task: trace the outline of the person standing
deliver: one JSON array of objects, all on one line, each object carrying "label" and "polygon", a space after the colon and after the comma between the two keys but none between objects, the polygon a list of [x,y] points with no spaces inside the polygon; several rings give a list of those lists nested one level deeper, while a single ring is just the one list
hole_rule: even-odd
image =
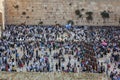
[{"label": "person standing", "polygon": [[57,63],[55,64],[56,70],[57,72],[58,70],[58,64]]}]

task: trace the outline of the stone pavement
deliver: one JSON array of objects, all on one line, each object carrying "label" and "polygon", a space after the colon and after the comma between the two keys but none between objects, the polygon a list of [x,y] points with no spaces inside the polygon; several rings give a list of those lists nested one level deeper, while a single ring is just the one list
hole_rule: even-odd
[{"label": "stone pavement", "polygon": [[100,74],[86,73],[58,73],[60,72],[56,73],[40,73],[30,72],[32,73],[26,72],[17,72],[13,73],[5,72],[0,72],[0,80],[109,80],[104,74]]}]

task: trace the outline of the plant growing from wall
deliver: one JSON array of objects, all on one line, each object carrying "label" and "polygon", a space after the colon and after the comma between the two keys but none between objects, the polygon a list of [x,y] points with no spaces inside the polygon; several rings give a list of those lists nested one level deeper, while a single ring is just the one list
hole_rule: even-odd
[{"label": "plant growing from wall", "polygon": [[80,19],[82,16],[82,14],[80,14],[79,17]]},{"label": "plant growing from wall", "polygon": [[41,21],[37,24],[39,25],[43,25],[43,21]]},{"label": "plant growing from wall", "polygon": [[69,6],[72,6],[72,3],[69,3]]},{"label": "plant growing from wall", "polygon": [[90,12],[86,12],[86,15],[93,15],[93,12],[89,11]]},{"label": "plant growing from wall", "polygon": [[22,12],[22,15],[26,15],[26,12]]},{"label": "plant growing from wall", "polygon": [[104,21],[105,24],[105,20],[108,19],[109,19],[110,15],[109,17],[109,12],[105,11],[101,12],[101,15]]},{"label": "plant growing from wall", "polygon": [[87,17],[86,18],[86,19],[88,22],[93,20],[93,12],[89,11],[90,12],[86,12]]},{"label": "plant growing from wall", "polygon": [[75,14],[80,18],[82,17],[82,15],[80,11],[81,10],[76,9],[78,10],[75,10]]},{"label": "plant growing from wall", "polygon": [[78,8],[76,11],[75,9],[75,14],[78,15],[80,14],[80,10]]},{"label": "plant growing from wall", "polygon": [[29,19],[31,17],[27,16],[26,19]]},{"label": "plant growing from wall", "polygon": [[81,11],[84,11],[86,9],[82,8]]},{"label": "plant growing from wall", "polygon": [[66,23],[73,25],[74,25],[74,21],[72,20],[68,20],[68,22]]},{"label": "plant growing from wall", "polygon": [[88,22],[93,20],[93,17],[91,16],[87,16],[86,18]]},{"label": "plant growing from wall", "polygon": [[13,5],[14,8],[17,9],[19,8],[19,5],[14,5],[16,6]]}]

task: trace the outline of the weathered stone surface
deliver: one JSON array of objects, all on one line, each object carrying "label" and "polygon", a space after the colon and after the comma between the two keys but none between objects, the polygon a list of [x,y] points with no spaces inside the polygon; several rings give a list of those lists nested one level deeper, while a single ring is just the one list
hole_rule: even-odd
[{"label": "weathered stone surface", "polygon": [[2,13],[0,11],[0,25],[2,25]]},{"label": "weathered stone surface", "polygon": [[2,19],[3,7],[3,0],[0,0],[0,25],[2,25],[2,21],[3,23]]},{"label": "weathered stone surface", "polygon": [[20,72],[16,73],[18,72],[12,73],[4,72],[0,72],[0,80],[108,80],[106,76],[103,74],[99,74],[85,73],[58,73],[60,72],[56,73],[40,73],[30,72],[32,73],[26,72],[27,73]]},{"label": "weathered stone surface", "polygon": [[[76,26],[77,25],[119,25],[119,21],[120,15],[119,16],[120,8],[119,6],[120,0],[5,0],[5,7],[6,23],[9,24],[20,24],[26,22],[26,24],[38,24],[42,20],[45,25],[49,25],[58,23],[64,25],[66,24],[68,20],[73,20]],[[89,23],[85,20],[86,16],[84,14],[83,17],[85,19],[80,18],[78,19],[75,14],[75,10],[77,9],[81,9],[84,8],[84,11],[81,13],[84,13],[88,11],[92,11],[94,13],[93,16],[93,21]],[[105,11],[104,10],[108,11],[109,9],[110,13],[110,18],[105,22],[107,23],[103,23],[103,20],[100,14],[101,11]],[[27,13],[24,15],[22,15],[23,12]],[[25,18],[28,16],[29,16],[29,18]],[[14,7],[18,6],[17,7],[17,8]]]}]

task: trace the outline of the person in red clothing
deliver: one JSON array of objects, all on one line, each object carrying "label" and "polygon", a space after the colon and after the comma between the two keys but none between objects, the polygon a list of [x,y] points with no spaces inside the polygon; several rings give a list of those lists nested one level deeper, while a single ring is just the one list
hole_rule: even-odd
[{"label": "person in red clothing", "polygon": [[111,66],[109,65],[111,64],[107,64],[107,69],[109,70]]},{"label": "person in red clothing", "polygon": [[5,70],[6,71],[8,71],[9,67],[8,63],[7,65],[6,63]]}]

